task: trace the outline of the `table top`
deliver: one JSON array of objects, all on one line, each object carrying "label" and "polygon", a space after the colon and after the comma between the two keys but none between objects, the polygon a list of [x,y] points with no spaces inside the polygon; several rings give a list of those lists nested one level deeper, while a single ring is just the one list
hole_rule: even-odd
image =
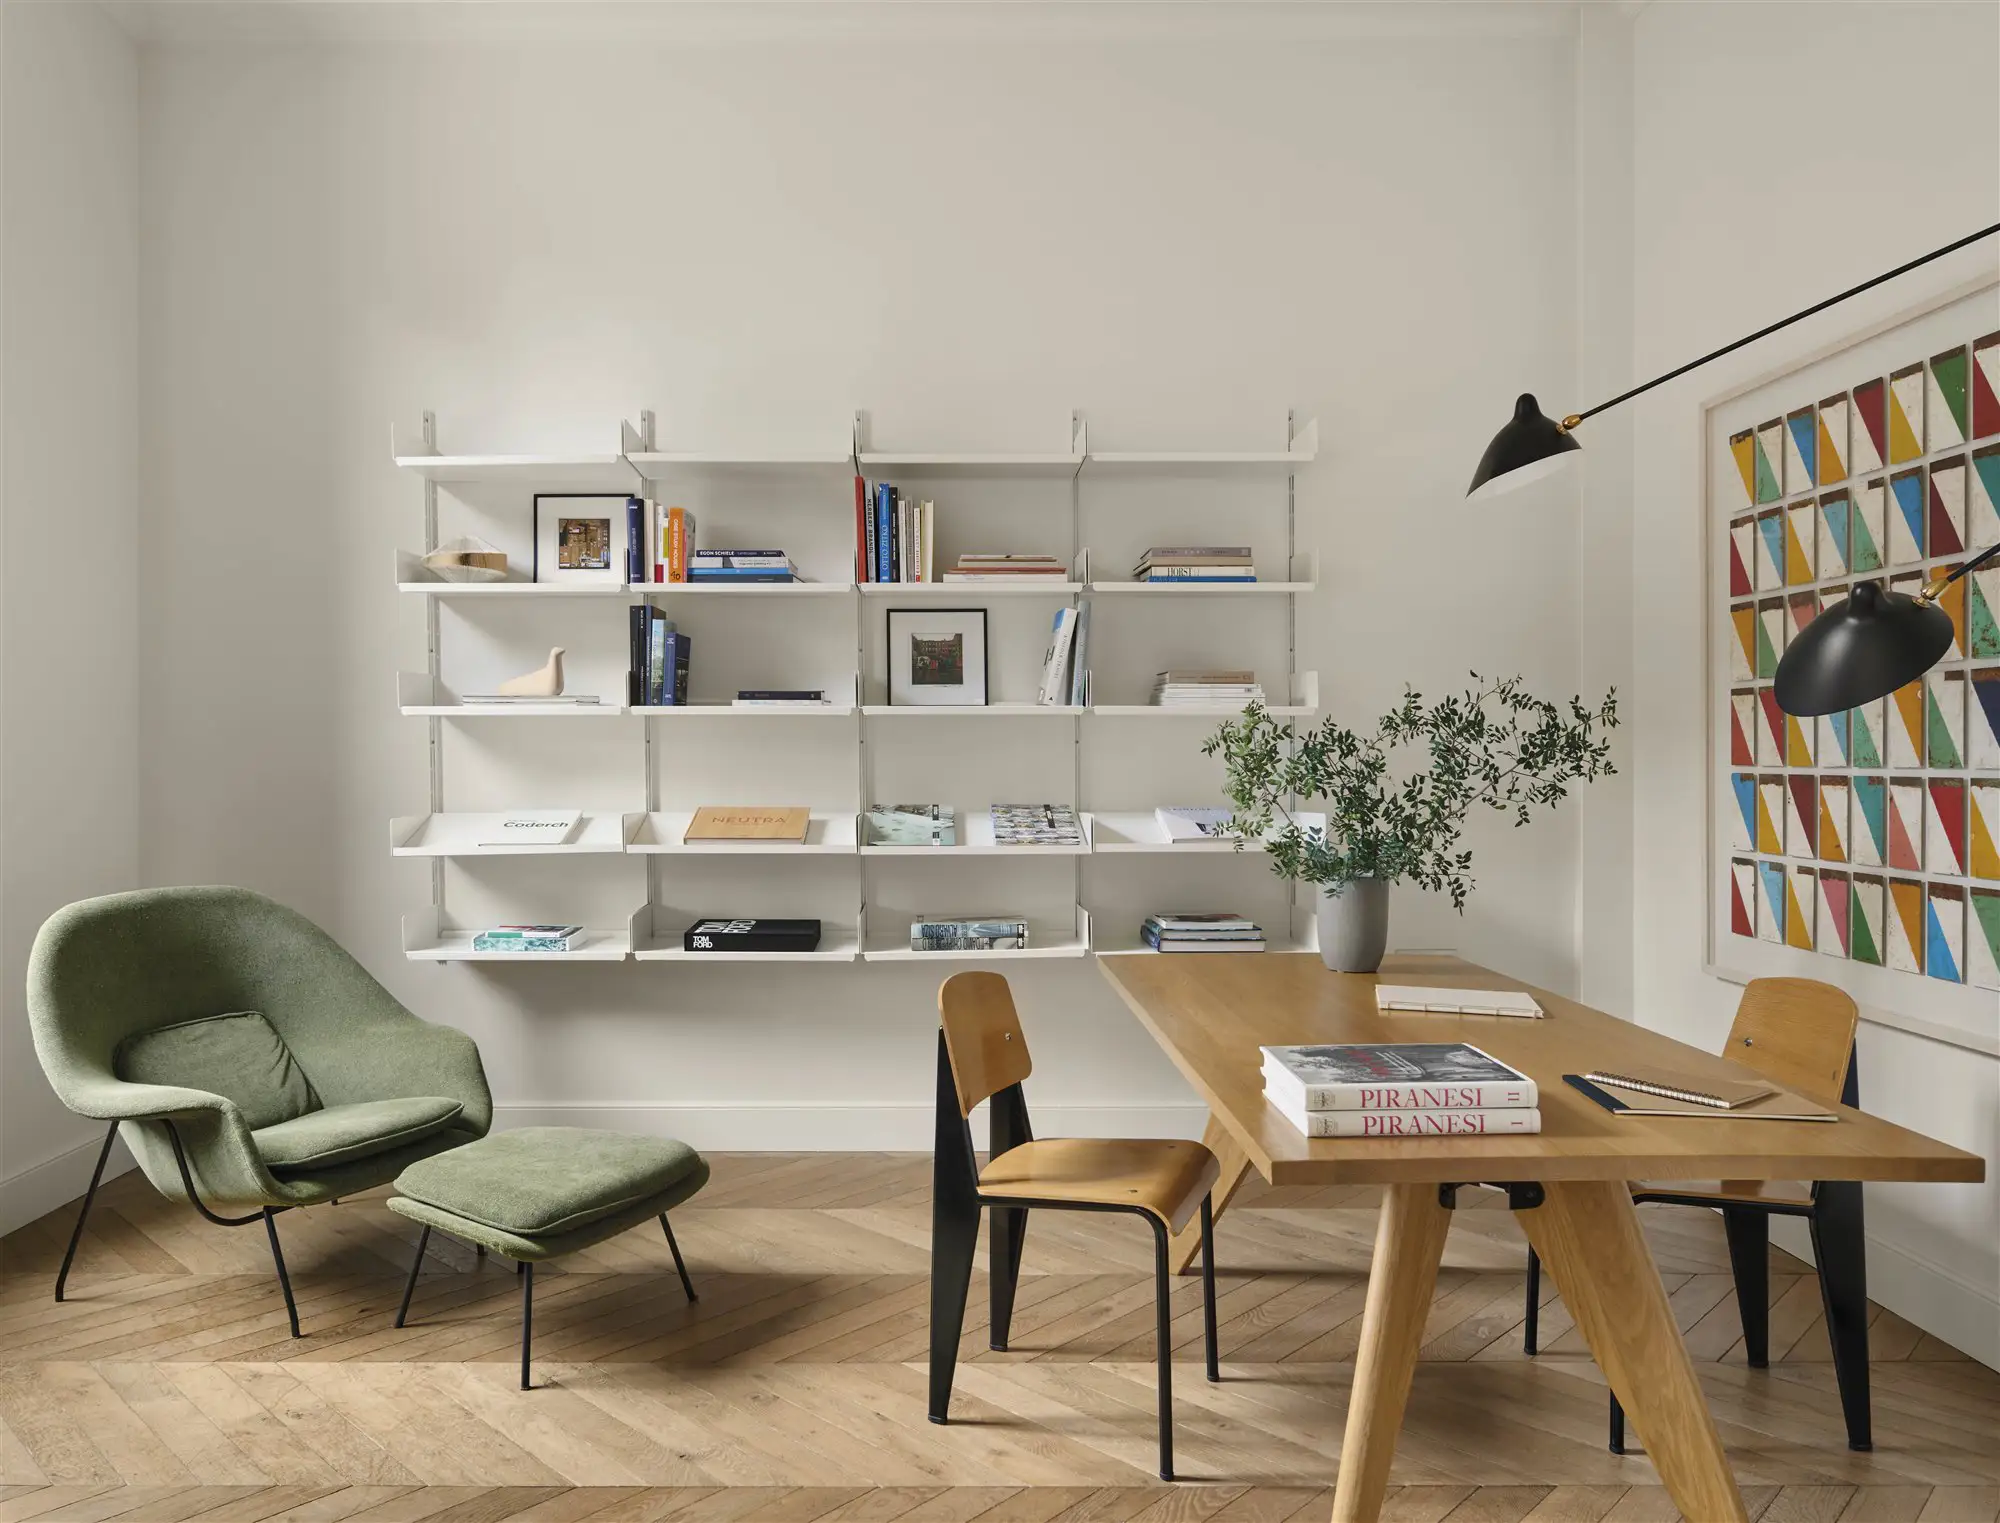
[{"label": "table top", "polygon": [[[1197,956],[1134,953],[1099,957],[1105,975],[1266,1179],[1276,1184],[1594,1180],[1880,1180],[1978,1182],[1986,1176],[1984,1159],[1846,1107],[1836,1123],[1617,1115],[1562,1082],[1562,1074],[1647,1063],[1718,1079],[1744,1076],[1744,1070],[1720,1057],[1451,956],[1398,956],[1385,960],[1379,975],[1334,974],[1312,952]],[[1540,1134],[1384,1139],[1308,1139],[1262,1098],[1261,1044],[1464,1041],[1536,1080],[1544,1123]],[[1378,1012],[1373,991],[1377,983],[1530,990],[1543,1005],[1544,1020]]]}]

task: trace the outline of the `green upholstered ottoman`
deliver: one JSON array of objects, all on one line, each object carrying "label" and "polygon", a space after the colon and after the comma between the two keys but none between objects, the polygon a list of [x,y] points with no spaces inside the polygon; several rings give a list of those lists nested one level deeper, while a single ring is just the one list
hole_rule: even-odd
[{"label": "green upholstered ottoman", "polygon": [[534,1263],[585,1249],[656,1216],[662,1226],[688,1301],[697,1299],[666,1213],[698,1192],[710,1177],[707,1163],[692,1149],[678,1141],[573,1127],[530,1127],[499,1133],[414,1163],[398,1175],[388,1208],[419,1223],[423,1228],[395,1325],[404,1326],[431,1229],[435,1228],[515,1261],[522,1280],[521,1387],[529,1389]]}]

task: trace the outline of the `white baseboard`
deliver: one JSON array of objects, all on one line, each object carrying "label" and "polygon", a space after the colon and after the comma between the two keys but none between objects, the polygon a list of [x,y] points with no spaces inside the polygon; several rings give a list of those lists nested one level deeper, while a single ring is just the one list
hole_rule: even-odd
[{"label": "white baseboard", "polygon": [[[935,1112],[931,1105],[900,1103],[842,1103],[807,1106],[747,1103],[712,1104],[570,1103],[547,1102],[495,1105],[495,1129],[537,1125],[567,1125],[675,1137],[698,1149],[713,1151],[931,1151],[935,1137]],[[1043,1135],[1200,1138],[1207,1112],[1198,1102],[1126,1106],[1038,1104],[1031,1108],[1037,1132]],[[984,1145],[986,1127],[983,1106],[973,1116],[975,1142]]]},{"label": "white baseboard", "polygon": [[[1983,1289],[1916,1257],[1894,1243],[1870,1236],[1866,1243],[1869,1298],[1914,1325],[1991,1368],[2000,1369],[2000,1302]],[[1772,1242],[1810,1264],[1814,1262],[1809,1231],[1803,1220],[1774,1217],[1771,1227]]]},{"label": "white baseboard", "polygon": [[[86,1191],[102,1140],[101,1133],[92,1140],[0,1181],[0,1236],[7,1233],[81,1198]],[[122,1140],[115,1144],[106,1165],[104,1179],[113,1178],[136,1167],[134,1161]]]}]

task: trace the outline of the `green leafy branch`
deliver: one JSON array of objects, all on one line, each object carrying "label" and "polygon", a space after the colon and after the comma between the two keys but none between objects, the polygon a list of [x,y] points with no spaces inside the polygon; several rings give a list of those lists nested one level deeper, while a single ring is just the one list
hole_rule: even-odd
[{"label": "green leafy branch", "polygon": [[[1429,704],[1411,688],[1366,737],[1328,718],[1303,732],[1274,720],[1260,702],[1220,726],[1203,745],[1204,754],[1224,757],[1233,828],[1247,841],[1265,839],[1274,874],[1334,888],[1363,877],[1408,882],[1448,894],[1461,912],[1473,884],[1470,852],[1458,846],[1467,818],[1477,805],[1511,816],[1517,828],[1565,798],[1570,786],[1613,773],[1608,732],[1618,724],[1614,689],[1593,709],[1573,695],[1565,707],[1525,692],[1519,678],[1485,679],[1473,672],[1474,687]],[[1326,803],[1327,826],[1302,826],[1293,814],[1293,802],[1316,800]],[[1394,754],[1406,747],[1422,747],[1428,763],[1399,776],[1391,774]]]}]

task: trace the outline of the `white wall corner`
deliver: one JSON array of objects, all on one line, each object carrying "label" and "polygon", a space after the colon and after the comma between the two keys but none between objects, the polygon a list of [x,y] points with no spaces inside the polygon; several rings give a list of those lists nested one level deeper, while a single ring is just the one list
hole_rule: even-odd
[{"label": "white wall corner", "polygon": [[[1865,1246],[1869,1299],[1990,1368],[2000,1370],[2000,1297],[1916,1256],[1898,1244],[1870,1235]],[[1815,1263],[1808,1225],[1800,1219],[1773,1218],[1771,1229],[1772,1243],[1810,1264]]]},{"label": "white wall corner", "polygon": [[[0,1236],[4,1236],[29,1223],[78,1201],[85,1192],[103,1139],[101,1129],[90,1141],[67,1150],[0,1181]],[[104,1172],[107,1180],[135,1168],[135,1162],[122,1140],[114,1145]]]}]

